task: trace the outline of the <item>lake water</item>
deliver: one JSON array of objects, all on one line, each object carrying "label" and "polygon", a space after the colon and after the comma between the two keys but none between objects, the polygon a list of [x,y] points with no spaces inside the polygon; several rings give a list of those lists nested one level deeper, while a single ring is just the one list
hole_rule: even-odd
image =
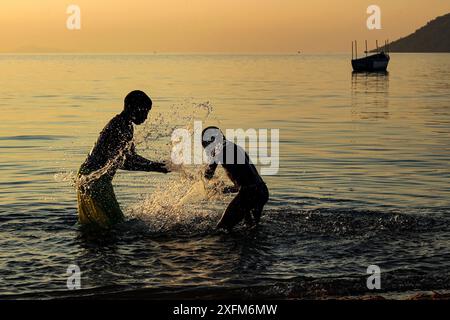
[{"label": "lake water", "polygon": [[[208,297],[305,297],[314,298],[366,294],[366,268],[377,264],[382,270],[382,293],[401,294],[411,291],[450,289],[450,54],[392,54],[388,74],[352,74],[348,55],[0,55],[0,228],[0,297],[120,296],[125,297]],[[86,235],[77,223],[76,196],[71,180],[107,121],[121,111],[124,96],[133,89],[143,89],[153,98],[154,106],[146,126],[137,129],[138,151],[152,159],[168,159],[167,137],[173,127],[192,124],[195,119],[219,125],[223,128],[264,128],[280,130],[280,167],[277,175],[264,177],[272,194],[258,229],[237,228],[232,234],[214,231],[214,226],[230,198],[207,201],[198,200],[191,208],[175,214],[169,209],[196,180],[184,180],[179,173],[168,174],[118,172],[114,181],[117,197],[130,220],[108,234]],[[67,266],[77,264],[82,272],[82,290],[70,291],[66,288]],[[205,105],[213,109],[209,116],[204,115]]]}]

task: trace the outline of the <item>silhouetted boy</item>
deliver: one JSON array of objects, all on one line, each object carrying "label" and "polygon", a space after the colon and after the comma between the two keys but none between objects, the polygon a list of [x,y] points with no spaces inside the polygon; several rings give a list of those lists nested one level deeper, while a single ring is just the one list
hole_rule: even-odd
[{"label": "silhouetted boy", "polygon": [[169,172],[164,163],[153,162],[136,154],[133,138],[134,131],[133,124],[140,125],[147,119],[148,114],[152,107],[152,101],[144,92],[136,90],[129,93],[124,100],[124,110],[110,121],[101,132],[97,142],[80,168],[78,174],[78,188],[77,192],[78,200],[78,215],[80,224],[88,224],[100,227],[107,228],[123,220],[124,216],[116,199],[112,184],[113,177],[118,169],[137,171],[152,171],[165,173]]},{"label": "silhouetted boy", "polygon": [[216,228],[223,228],[231,231],[232,228],[244,219],[248,225],[259,222],[264,205],[267,203],[269,196],[268,188],[252,163],[247,153],[239,146],[225,139],[223,133],[216,127],[208,127],[203,130],[202,135],[202,144],[209,159],[209,164],[205,172],[205,178],[210,179],[213,177],[218,164],[222,165],[227,175],[234,184],[234,190],[228,190],[237,193],[236,197],[229,204]]}]

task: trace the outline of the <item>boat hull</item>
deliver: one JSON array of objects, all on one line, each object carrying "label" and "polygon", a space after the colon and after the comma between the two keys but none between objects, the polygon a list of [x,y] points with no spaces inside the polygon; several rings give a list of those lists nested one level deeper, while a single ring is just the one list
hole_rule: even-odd
[{"label": "boat hull", "polygon": [[356,72],[386,72],[390,59],[389,55],[382,53],[374,55],[358,59],[351,60],[353,69]]}]

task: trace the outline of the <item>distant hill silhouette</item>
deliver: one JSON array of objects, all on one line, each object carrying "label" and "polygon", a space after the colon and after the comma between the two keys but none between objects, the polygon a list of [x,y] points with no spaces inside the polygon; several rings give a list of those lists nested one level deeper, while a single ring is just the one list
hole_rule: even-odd
[{"label": "distant hill silhouette", "polygon": [[[392,52],[450,52],[450,12],[448,14],[438,17],[428,23],[413,33],[394,42],[389,45],[389,50]],[[383,46],[381,50],[385,50]]]}]

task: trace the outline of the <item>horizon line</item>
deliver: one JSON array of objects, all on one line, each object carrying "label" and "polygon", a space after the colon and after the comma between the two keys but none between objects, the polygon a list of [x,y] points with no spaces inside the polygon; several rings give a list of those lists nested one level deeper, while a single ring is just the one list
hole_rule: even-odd
[{"label": "horizon line", "polygon": [[[316,52],[0,52],[0,56],[13,55],[100,55],[113,55],[117,56],[132,55],[140,56],[163,55],[243,55],[241,56],[250,55],[262,55],[274,55],[272,56],[278,55],[283,56],[290,55],[294,56],[309,55],[316,55],[339,54],[351,54],[351,52],[343,51],[320,51]],[[427,53],[450,53],[450,52],[394,52],[389,53],[404,54]]]}]

